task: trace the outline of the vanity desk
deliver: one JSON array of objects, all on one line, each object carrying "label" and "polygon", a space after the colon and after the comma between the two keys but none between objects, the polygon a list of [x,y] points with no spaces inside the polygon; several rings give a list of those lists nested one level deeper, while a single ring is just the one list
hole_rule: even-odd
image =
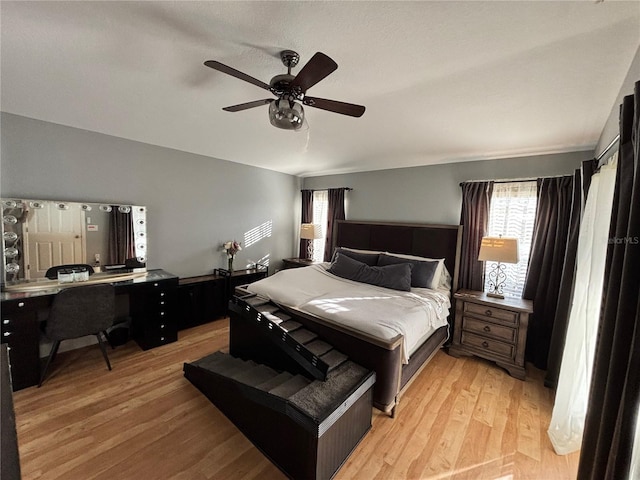
[{"label": "vanity desk", "polygon": [[145,272],[132,272],[120,274],[94,274],[88,282],[61,285],[56,281],[39,281],[9,286],[0,294],[1,306],[1,342],[8,346],[13,388],[17,390],[38,384],[40,373],[39,344],[40,339],[39,312],[46,311],[50,306],[55,295],[63,288],[73,288],[73,286],[94,283],[111,283],[115,288],[116,296],[128,295],[129,314],[131,318],[131,335],[141,348],[145,350],[176,341],[177,337],[177,305],[178,277],[163,270],[150,270]]}]

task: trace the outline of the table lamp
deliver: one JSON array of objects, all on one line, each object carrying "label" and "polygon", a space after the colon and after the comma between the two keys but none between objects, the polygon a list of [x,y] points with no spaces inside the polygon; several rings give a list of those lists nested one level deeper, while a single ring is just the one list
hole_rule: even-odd
[{"label": "table lamp", "polygon": [[489,274],[489,285],[491,289],[486,296],[497,298],[504,298],[503,289],[506,278],[505,267],[502,263],[518,263],[519,259],[518,246],[518,242],[517,238],[500,236],[496,237],[491,236],[487,236],[482,238],[478,261],[491,261],[496,263],[492,264],[492,268]]},{"label": "table lamp", "polygon": [[307,243],[307,260],[313,260],[313,251],[314,247],[313,244],[313,240],[323,238],[321,225],[317,224],[307,223],[302,223],[300,229],[300,239],[310,240]]}]

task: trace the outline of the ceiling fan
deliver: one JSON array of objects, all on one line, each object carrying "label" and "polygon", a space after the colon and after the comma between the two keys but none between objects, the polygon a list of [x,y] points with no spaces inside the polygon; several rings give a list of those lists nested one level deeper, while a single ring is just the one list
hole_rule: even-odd
[{"label": "ceiling fan", "polygon": [[285,50],[280,53],[280,57],[283,63],[287,68],[287,73],[274,76],[268,84],[226,65],[213,60],[204,61],[204,65],[252,84],[269,91],[277,97],[276,99],[263,99],[222,108],[226,111],[236,112],[264,105],[269,103],[269,117],[272,125],[279,128],[290,130],[297,130],[302,127],[304,120],[304,110],[302,104],[345,115],[356,117],[362,116],[365,110],[363,106],[305,95],[308,89],[322,80],[338,68],[336,62],[326,55],[320,52],[316,53],[295,76],[291,74],[291,69],[297,65],[300,57],[297,52],[290,50]]}]

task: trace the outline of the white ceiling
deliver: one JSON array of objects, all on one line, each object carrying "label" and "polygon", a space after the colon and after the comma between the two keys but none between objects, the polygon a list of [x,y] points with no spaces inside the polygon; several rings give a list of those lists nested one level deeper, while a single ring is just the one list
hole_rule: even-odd
[{"label": "white ceiling", "polygon": [[[1,33],[1,105],[2,111],[175,149],[303,176],[591,149],[596,143],[640,43],[640,2],[523,2],[472,1],[468,2],[153,2],[4,2],[0,3]],[[204,60],[217,60],[268,83],[273,75],[285,72],[278,51],[293,48],[302,56],[297,70],[319,50],[336,60],[339,70],[308,90],[309,95],[365,105],[368,109],[360,119],[306,107],[309,128],[301,133],[276,129],[270,125],[266,106],[236,113],[222,112],[222,107],[270,97],[264,90],[203,66]]]}]

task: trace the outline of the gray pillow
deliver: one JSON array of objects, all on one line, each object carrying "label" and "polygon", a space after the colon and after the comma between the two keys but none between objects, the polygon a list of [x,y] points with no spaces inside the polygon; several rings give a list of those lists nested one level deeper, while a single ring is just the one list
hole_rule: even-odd
[{"label": "gray pillow", "polygon": [[336,258],[337,254],[340,253],[346,256],[370,266],[377,266],[379,254],[375,253],[368,253],[358,252],[350,250],[341,247],[335,248],[335,251],[332,259],[332,263]]},{"label": "gray pillow", "polygon": [[396,290],[406,291],[410,291],[411,287],[411,271],[414,266],[410,263],[404,263],[395,265],[381,266],[369,266],[345,255],[341,252],[337,252],[335,258],[328,271],[333,274],[340,277],[359,282]]},{"label": "gray pillow", "polygon": [[422,261],[402,258],[384,254],[380,254],[378,261],[378,266],[382,266],[395,265],[405,263],[409,263],[413,265],[411,276],[411,287],[430,288],[439,263],[437,260],[431,261]]}]

